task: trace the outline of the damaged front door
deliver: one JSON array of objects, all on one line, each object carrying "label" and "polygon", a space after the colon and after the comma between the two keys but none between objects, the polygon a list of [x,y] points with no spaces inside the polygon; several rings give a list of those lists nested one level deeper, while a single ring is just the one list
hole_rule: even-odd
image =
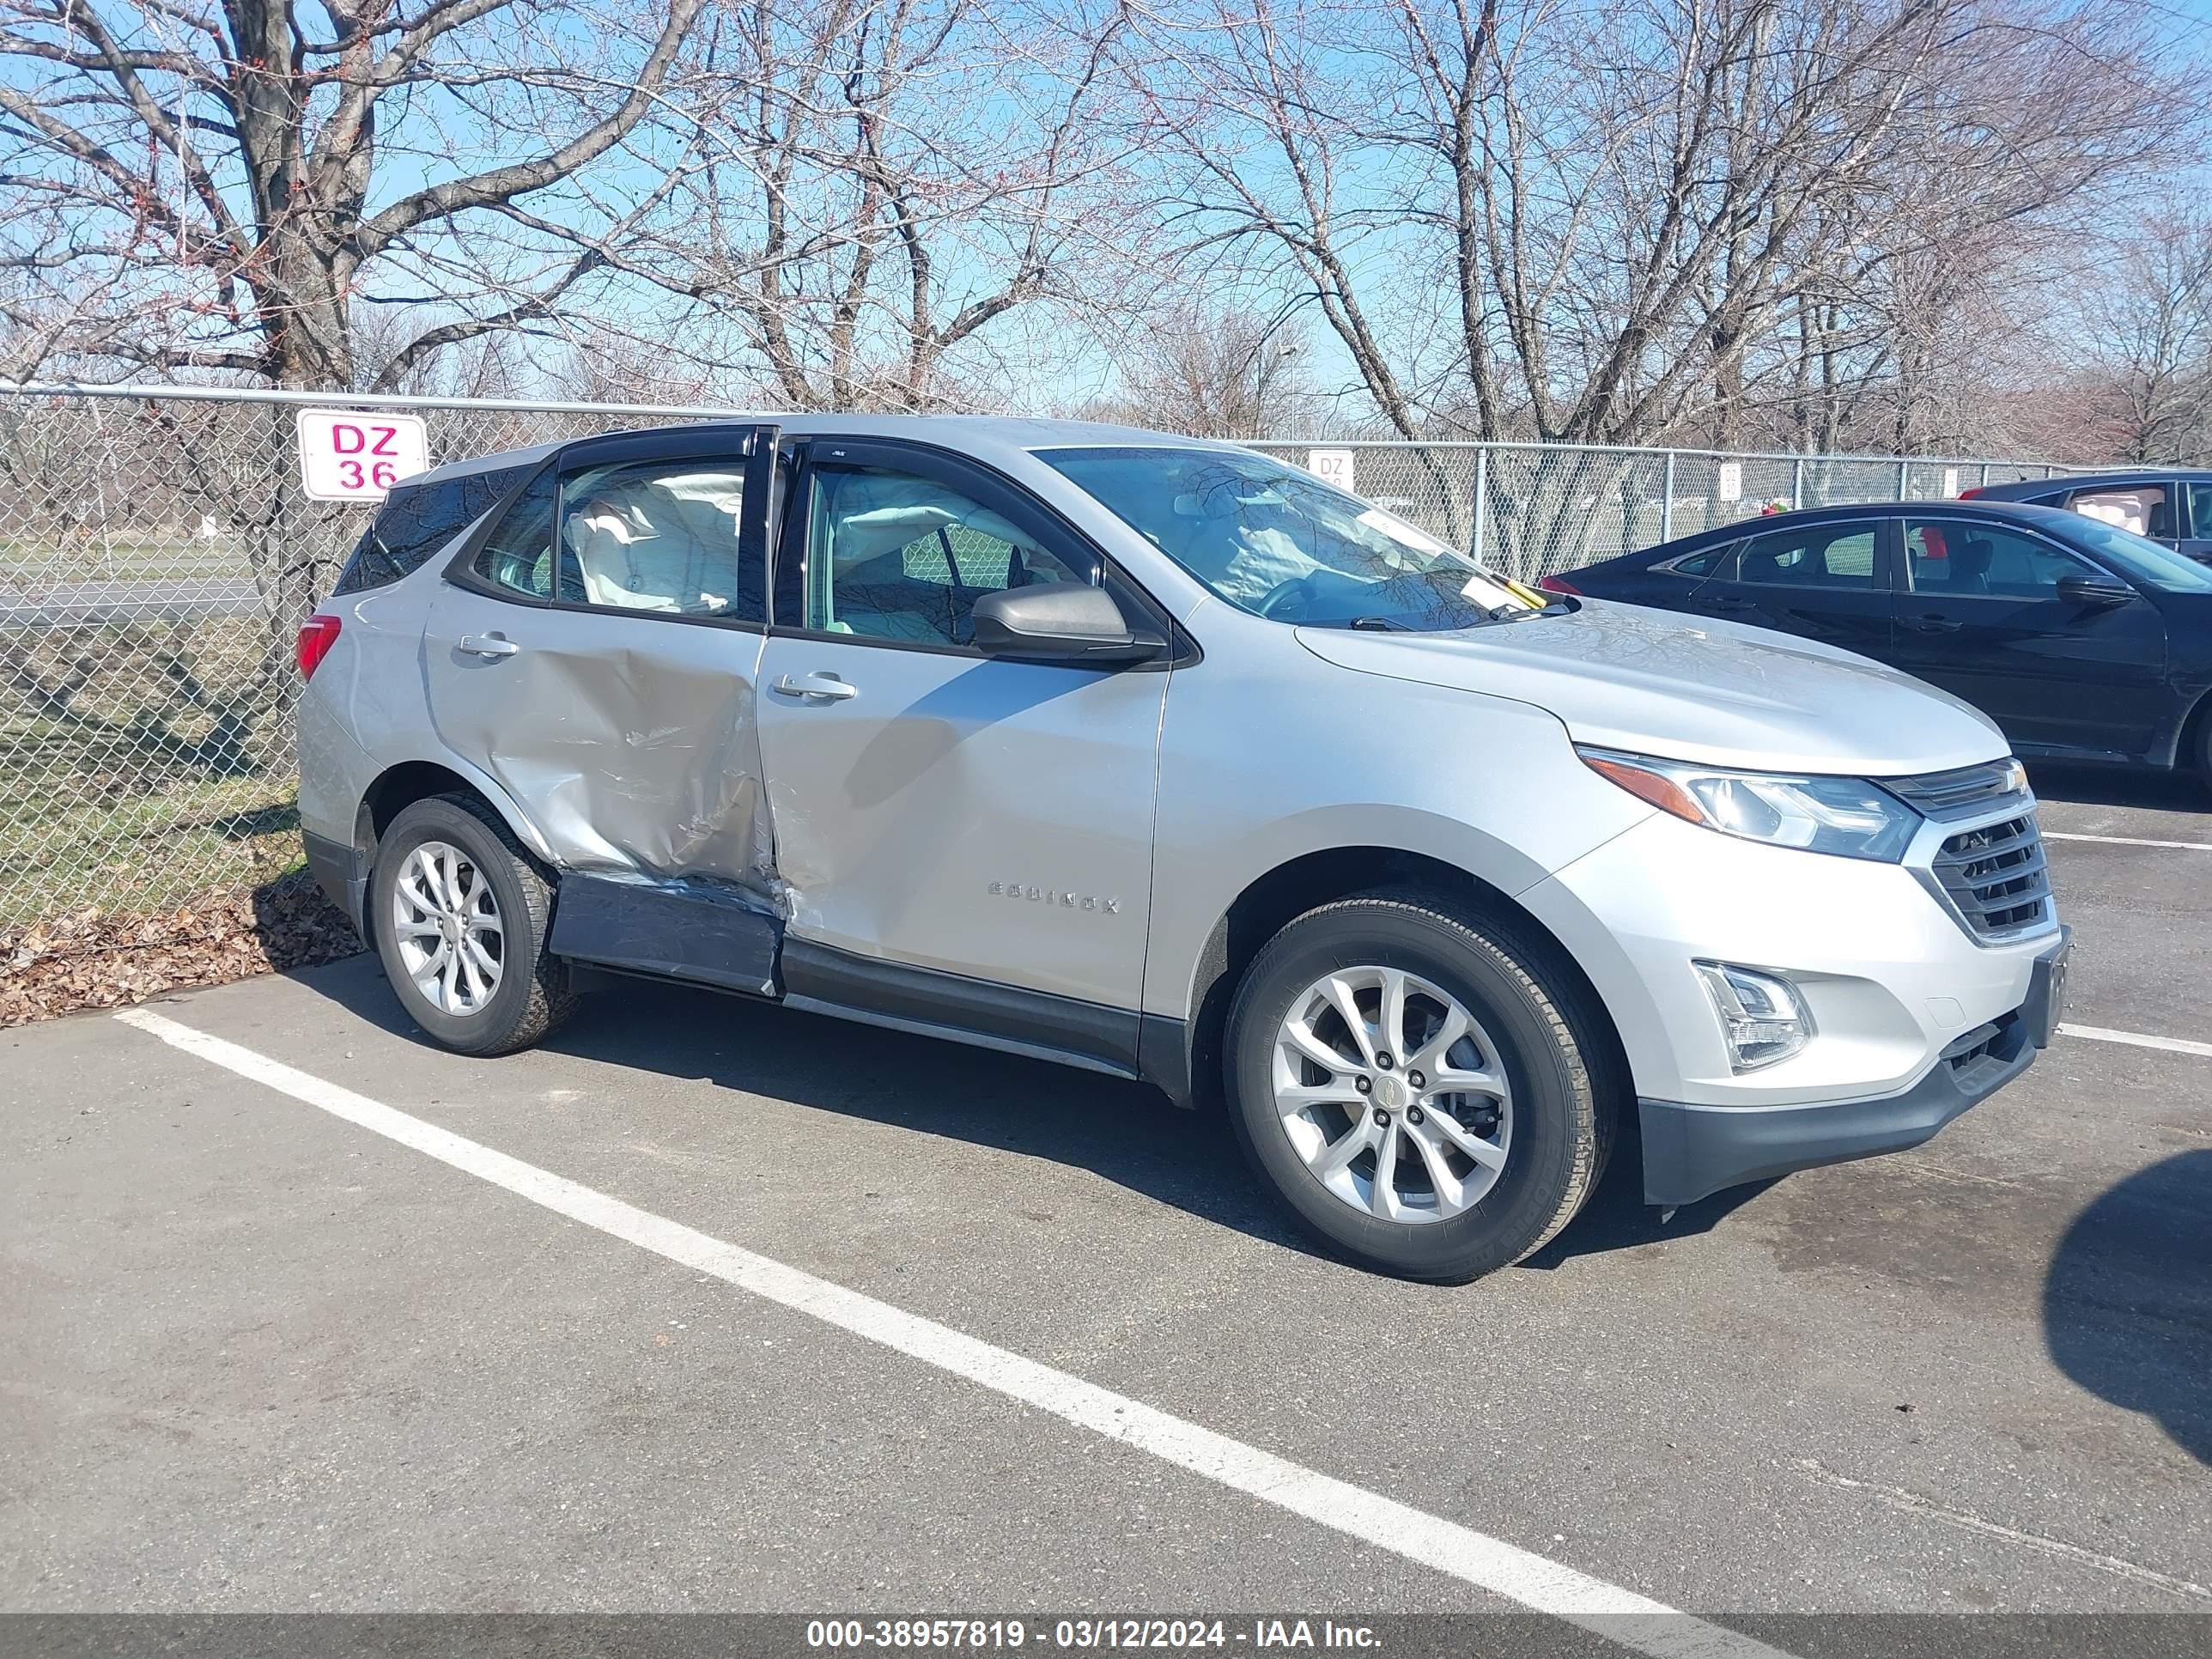
[{"label": "damaged front door", "polygon": [[493,523],[462,547],[433,606],[423,641],[430,712],[443,742],[499,781],[529,815],[564,868],[621,884],[647,904],[674,895],[764,915],[771,855],[756,719],[756,691],[765,613],[764,546],[775,428],[711,427],[592,439],[562,450]]},{"label": "damaged front door", "polygon": [[1028,493],[978,466],[921,446],[815,439],[787,516],[777,575],[775,625],[763,665],[762,729],[788,917],[782,975],[791,994],[944,1027],[978,1030],[1125,1069],[1133,1069],[1152,875],[1153,798],[1168,660],[1114,669],[994,659],[975,647],[972,608],[983,594],[1059,583],[1106,587],[1131,621],[1165,637],[1167,622],[1087,543]]}]

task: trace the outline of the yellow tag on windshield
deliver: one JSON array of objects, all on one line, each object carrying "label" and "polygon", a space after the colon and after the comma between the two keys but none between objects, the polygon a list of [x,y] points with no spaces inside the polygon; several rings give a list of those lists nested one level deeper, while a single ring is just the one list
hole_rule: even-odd
[{"label": "yellow tag on windshield", "polygon": [[1510,578],[1497,578],[1519,600],[1534,609],[1542,610],[1553,601],[1553,597],[1533,587]]}]

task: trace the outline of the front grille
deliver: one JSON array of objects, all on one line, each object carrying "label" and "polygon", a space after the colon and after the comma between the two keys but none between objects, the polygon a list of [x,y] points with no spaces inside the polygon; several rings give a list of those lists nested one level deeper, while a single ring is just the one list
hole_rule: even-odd
[{"label": "front grille", "polygon": [[1983,939],[2003,938],[2031,930],[2047,921],[2051,912],[2051,896],[2044,851],[2033,808],[2019,815],[1951,835],[1943,841],[1932,863],[1932,873],[1971,933]]},{"label": "front grille", "polygon": [[1986,807],[2013,795],[2024,795],[2024,784],[2018,762],[2009,758],[1911,777],[1879,780],[1884,787],[1932,817],[1941,818]]}]

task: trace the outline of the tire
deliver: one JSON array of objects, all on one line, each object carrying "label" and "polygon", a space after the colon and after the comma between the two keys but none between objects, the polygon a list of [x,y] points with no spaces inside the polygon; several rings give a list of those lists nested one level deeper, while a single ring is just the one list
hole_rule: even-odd
[{"label": "tire", "polygon": [[[1465,1283],[1522,1259],[1552,1238],[1574,1218],[1602,1173],[1618,1120],[1612,1050],[1599,1036],[1602,1020],[1546,946],[1446,896],[1412,890],[1380,892],[1322,905],[1288,923],[1257,955],[1243,977],[1229,1018],[1224,1062],[1231,1121],[1254,1168],[1302,1225],[1337,1254],[1375,1271],[1432,1283]],[[1345,1102],[1287,1111],[1277,1104],[1279,1083],[1322,1095],[1343,1085],[1285,1026],[1294,1011],[1334,1054],[1373,1054],[1349,1063],[1363,1120]],[[1363,1044],[1322,985],[1382,981],[1352,994],[1362,1019],[1393,973],[1401,976],[1400,1027],[1414,1055],[1389,1055],[1381,1006]],[[1360,1201],[1359,1162],[1381,1158],[1379,1145],[1346,1165],[1328,1169],[1358,1133],[1381,1142],[1395,1116],[1393,1215],[1377,1214],[1371,1169]],[[1503,1078],[1502,1091],[1422,1096],[1413,1084],[1435,1085],[1446,1077]],[[1466,1040],[1437,1050],[1449,1001],[1473,1024]],[[1458,1149],[1480,1139],[1489,1164],[1478,1164]],[[1416,1077],[1413,1063],[1425,1056],[1438,1075]],[[1437,1180],[1433,1152],[1450,1165]]]},{"label": "tire", "polygon": [[[368,891],[371,929],[385,973],[406,1012],[440,1046],[475,1057],[506,1054],[536,1044],[568,1015],[575,1002],[565,961],[545,951],[554,890],[509,829],[489,805],[469,796],[448,795],[420,799],[401,811],[380,842]],[[426,954],[454,943],[450,934],[402,931],[404,921],[433,915],[411,901],[402,912],[400,888],[404,878],[417,895],[429,890],[422,865],[410,862],[419,851],[434,866],[454,869],[477,945],[497,965],[495,980],[470,959],[432,973],[440,993],[458,987],[465,1006],[442,1006],[419,981]]]}]

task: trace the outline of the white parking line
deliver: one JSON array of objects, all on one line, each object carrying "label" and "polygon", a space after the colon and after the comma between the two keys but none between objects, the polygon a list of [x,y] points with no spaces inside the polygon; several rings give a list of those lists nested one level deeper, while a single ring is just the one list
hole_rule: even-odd
[{"label": "white parking line", "polygon": [[1299,1465],[952,1329],[638,1208],[257,1053],[144,1009],[127,1009],[114,1017],[180,1049],[634,1245],[1145,1452],[1214,1482],[1659,1659],[1790,1659],[1778,1650],[1509,1543]]},{"label": "white parking line", "polygon": [[2043,839],[2065,842],[2092,842],[2156,848],[2212,851],[2212,843],[2209,843],[2061,832],[2044,830]]},{"label": "white parking line", "polygon": [[2098,1027],[2062,1024],[2057,1028],[2058,1035],[2154,1049],[2212,1057],[2212,1042],[2166,1037]]}]

